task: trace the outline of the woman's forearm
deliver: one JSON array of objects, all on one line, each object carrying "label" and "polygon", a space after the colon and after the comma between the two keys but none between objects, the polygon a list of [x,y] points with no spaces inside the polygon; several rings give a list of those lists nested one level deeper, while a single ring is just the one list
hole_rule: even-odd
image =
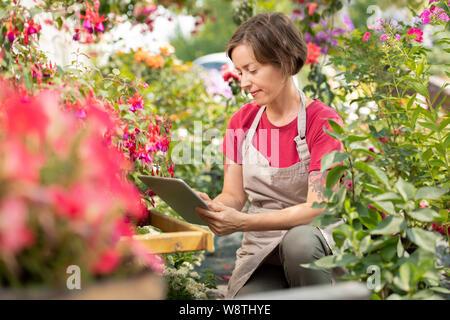
[{"label": "woman's forearm", "polygon": [[325,208],[319,209],[313,209],[311,203],[305,203],[286,208],[282,210],[255,214],[245,215],[244,230],[241,231],[255,231],[278,230],[288,230],[296,226],[310,224],[319,214],[325,210]]},{"label": "woman's forearm", "polygon": [[245,204],[245,200],[243,201],[235,196],[231,194],[227,193],[221,193],[212,201],[216,202],[220,202],[224,205],[233,208],[238,211],[241,211]]}]

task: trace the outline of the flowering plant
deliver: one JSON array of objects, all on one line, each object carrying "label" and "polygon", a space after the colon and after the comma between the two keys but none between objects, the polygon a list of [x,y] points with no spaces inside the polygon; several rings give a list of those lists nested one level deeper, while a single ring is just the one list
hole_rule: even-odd
[{"label": "flowering plant", "polygon": [[[128,219],[140,219],[145,211],[138,190],[126,180],[126,171],[130,169],[130,164],[120,151],[105,142],[105,134],[117,129],[116,124],[102,104],[89,100],[82,101],[89,116],[86,120],[77,119],[74,113],[64,110],[58,92],[43,89],[34,95],[14,89],[7,81],[1,80],[0,103],[0,181],[2,186],[0,193],[0,285],[8,287],[26,287],[32,285],[47,285],[61,289],[66,283],[66,268],[70,265],[80,266],[82,279],[87,282],[96,277],[118,272],[131,257],[138,257],[141,264],[149,266],[161,273],[162,261],[128,237],[128,246],[121,246],[119,241],[122,236],[130,236],[135,233]],[[120,271],[133,272],[139,267],[130,265]]]},{"label": "flowering plant", "polygon": [[[447,97],[441,95],[447,84],[433,97],[427,87],[430,75],[426,48],[422,46],[421,22],[411,25],[401,22],[380,19],[375,29],[364,33],[356,30],[349,36],[342,37],[338,52],[329,59],[344,78],[336,92],[340,99],[336,104],[342,115],[348,114],[348,104],[359,103],[357,111],[362,120],[353,121],[343,128],[330,120],[334,132],[326,132],[343,143],[345,151],[328,153],[322,160],[322,171],[330,169],[327,175],[325,192],[328,202],[321,205],[327,208],[314,224],[325,226],[340,218],[346,222],[333,230],[337,255],[323,258],[307,266],[315,268],[345,267],[348,272],[342,279],[359,279],[367,282],[374,299],[438,299],[450,293],[448,286],[449,255],[449,167],[448,162],[449,120],[442,107]],[[435,23],[446,24],[445,19]],[[368,109],[365,113],[358,112],[364,108]],[[349,96],[353,97],[353,101],[347,102]]]}]

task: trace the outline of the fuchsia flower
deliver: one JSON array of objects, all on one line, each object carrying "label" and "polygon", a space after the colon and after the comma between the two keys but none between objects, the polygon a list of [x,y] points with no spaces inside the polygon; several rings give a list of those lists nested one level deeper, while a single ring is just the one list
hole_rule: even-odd
[{"label": "fuchsia flower", "polygon": [[105,250],[100,256],[97,261],[94,262],[91,266],[91,271],[96,274],[108,274],[112,273],[116,269],[120,262],[121,258],[120,254],[117,250],[113,248],[108,248],[110,249]]},{"label": "fuchsia flower", "polygon": [[387,36],[388,35],[384,34],[380,36],[380,40],[383,41],[387,40]]},{"label": "fuchsia flower", "polygon": [[363,36],[362,41],[367,42],[371,35],[370,32],[366,32]]},{"label": "fuchsia flower", "polygon": [[133,97],[129,98],[126,102],[132,106],[128,109],[133,112],[134,112],[138,109],[143,109],[143,97],[140,96],[138,92],[136,92]]},{"label": "fuchsia flower", "polygon": [[421,43],[423,39],[423,33],[421,29],[417,28],[412,28],[408,31],[408,35],[417,42]]},{"label": "fuchsia flower", "polygon": [[5,198],[0,203],[0,253],[4,252],[9,253],[15,253],[30,245],[34,242],[34,238],[33,234],[27,225],[27,209],[23,200],[16,198]]}]

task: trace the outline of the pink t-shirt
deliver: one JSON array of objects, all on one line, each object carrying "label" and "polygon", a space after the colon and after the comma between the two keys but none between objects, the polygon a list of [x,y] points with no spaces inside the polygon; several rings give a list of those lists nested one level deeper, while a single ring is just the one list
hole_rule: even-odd
[{"label": "pink t-shirt", "polygon": [[[257,130],[252,142],[256,149],[262,153],[272,167],[284,168],[298,163],[300,160],[294,139],[298,135],[297,122],[297,117],[288,124],[280,127],[273,125],[268,119],[265,110],[258,125]],[[318,100],[314,100],[306,109],[307,122],[306,123],[306,136],[307,144],[311,159],[308,172],[321,169],[321,160],[324,155],[334,150],[338,150],[342,151],[342,143],[328,135],[323,130],[324,125],[328,131],[332,131],[326,119],[332,119],[342,126],[343,122],[337,112]],[[238,164],[242,164],[242,144],[245,138],[245,134],[249,129],[260,107],[254,101],[245,105],[231,117],[224,139],[222,147],[222,151],[225,156]]]}]

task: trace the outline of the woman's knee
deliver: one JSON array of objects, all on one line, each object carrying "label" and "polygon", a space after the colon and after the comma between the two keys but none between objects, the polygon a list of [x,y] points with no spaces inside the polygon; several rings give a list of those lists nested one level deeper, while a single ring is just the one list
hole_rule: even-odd
[{"label": "woman's knee", "polygon": [[303,225],[292,228],[288,231],[283,238],[280,247],[280,257],[283,263],[287,261],[293,261],[296,263],[308,263],[316,260],[328,254],[328,253],[325,247],[326,245],[325,241],[316,227],[309,225]]}]

